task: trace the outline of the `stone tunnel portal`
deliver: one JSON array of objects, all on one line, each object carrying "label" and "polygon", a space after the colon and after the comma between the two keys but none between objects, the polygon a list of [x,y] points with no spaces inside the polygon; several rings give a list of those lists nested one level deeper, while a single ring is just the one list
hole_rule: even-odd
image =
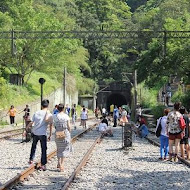
[{"label": "stone tunnel portal", "polygon": [[107,110],[111,109],[110,108],[110,105],[113,104],[118,106],[116,107],[119,107],[123,105],[126,105],[128,103],[124,95],[118,93],[114,93],[112,94],[107,98],[107,102],[106,107],[107,105]]}]

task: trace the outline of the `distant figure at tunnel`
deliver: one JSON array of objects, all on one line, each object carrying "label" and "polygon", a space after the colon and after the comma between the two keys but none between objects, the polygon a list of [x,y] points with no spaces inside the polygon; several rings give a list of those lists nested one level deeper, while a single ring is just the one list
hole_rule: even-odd
[{"label": "distant figure at tunnel", "polygon": [[113,115],[114,123],[113,127],[116,127],[117,125],[117,121],[119,117],[119,111],[116,105],[115,106],[115,107],[113,111]]},{"label": "distant figure at tunnel", "polygon": [[110,115],[113,116],[114,106],[112,103],[110,106]]},{"label": "distant figure at tunnel", "polygon": [[107,114],[107,112],[105,108],[102,108],[102,115],[104,118]]},{"label": "distant figure at tunnel", "polygon": [[125,107],[122,107],[121,119],[120,120],[120,125],[124,126],[127,122],[128,124],[127,114],[127,110],[126,112]]}]

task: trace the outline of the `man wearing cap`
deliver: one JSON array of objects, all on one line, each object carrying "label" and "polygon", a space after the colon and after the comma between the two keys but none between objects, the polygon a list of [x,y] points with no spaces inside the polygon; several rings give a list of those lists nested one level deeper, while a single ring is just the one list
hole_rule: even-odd
[{"label": "man wearing cap", "polygon": [[42,109],[36,112],[33,116],[31,121],[28,125],[27,128],[31,127],[34,123],[34,125],[32,128],[33,137],[33,141],[30,155],[29,164],[32,164],[35,156],[36,147],[39,140],[40,141],[41,147],[41,165],[40,169],[44,171],[46,170],[47,156],[47,128],[49,124],[50,126],[50,133],[48,139],[49,140],[50,140],[52,133],[52,126],[53,120],[52,115],[49,111],[48,108],[49,104],[49,100],[45,99],[46,100],[43,100],[41,104],[42,108]]}]

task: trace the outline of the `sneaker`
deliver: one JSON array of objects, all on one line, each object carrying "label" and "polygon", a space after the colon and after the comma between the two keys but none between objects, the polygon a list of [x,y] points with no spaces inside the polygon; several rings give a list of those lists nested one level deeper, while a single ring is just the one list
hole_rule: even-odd
[{"label": "sneaker", "polygon": [[47,166],[43,165],[39,167],[39,170],[44,171],[46,171],[46,167]]},{"label": "sneaker", "polygon": [[34,161],[33,160],[29,160],[28,164],[30,164],[30,165],[34,163]]},{"label": "sneaker", "polygon": [[174,162],[174,158],[172,157],[168,159],[168,161],[173,162]]},{"label": "sneaker", "polygon": [[164,160],[161,156],[159,159],[159,160],[163,161]]},{"label": "sneaker", "polygon": [[174,162],[178,162],[178,157],[176,157],[178,156],[174,157]]}]

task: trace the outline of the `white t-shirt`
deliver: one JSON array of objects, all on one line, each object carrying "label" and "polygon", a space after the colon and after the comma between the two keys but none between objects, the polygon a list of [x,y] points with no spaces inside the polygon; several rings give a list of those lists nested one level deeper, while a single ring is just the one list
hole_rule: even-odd
[{"label": "white t-shirt", "polygon": [[125,110],[122,111],[122,116],[127,116],[127,111]]},{"label": "white t-shirt", "polygon": [[100,123],[99,126],[99,131],[102,132],[106,131],[108,128],[107,124],[105,123]]},{"label": "white t-shirt", "polygon": [[104,114],[106,113],[106,109],[104,107],[102,110],[103,115]]},{"label": "white t-shirt", "polygon": [[86,111],[82,111],[81,114],[81,118],[82,120],[86,120],[87,118],[87,111],[85,110]]},{"label": "white t-shirt", "polygon": [[[47,135],[47,127],[49,123],[47,122],[45,122],[46,112],[48,111],[44,110],[40,110],[38,111],[34,114],[32,118],[32,122],[34,122],[34,127],[32,127],[32,133],[35,135],[39,135],[37,136],[43,135]],[[52,117],[52,114],[50,113],[49,112],[47,116],[48,118]]]},{"label": "white t-shirt", "polygon": [[159,125],[161,119],[161,124],[162,128],[161,131],[161,135],[166,136],[168,136],[166,130],[166,128],[167,116],[162,116],[164,117],[160,117],[157,122],[157,124],[156,131]]}]

